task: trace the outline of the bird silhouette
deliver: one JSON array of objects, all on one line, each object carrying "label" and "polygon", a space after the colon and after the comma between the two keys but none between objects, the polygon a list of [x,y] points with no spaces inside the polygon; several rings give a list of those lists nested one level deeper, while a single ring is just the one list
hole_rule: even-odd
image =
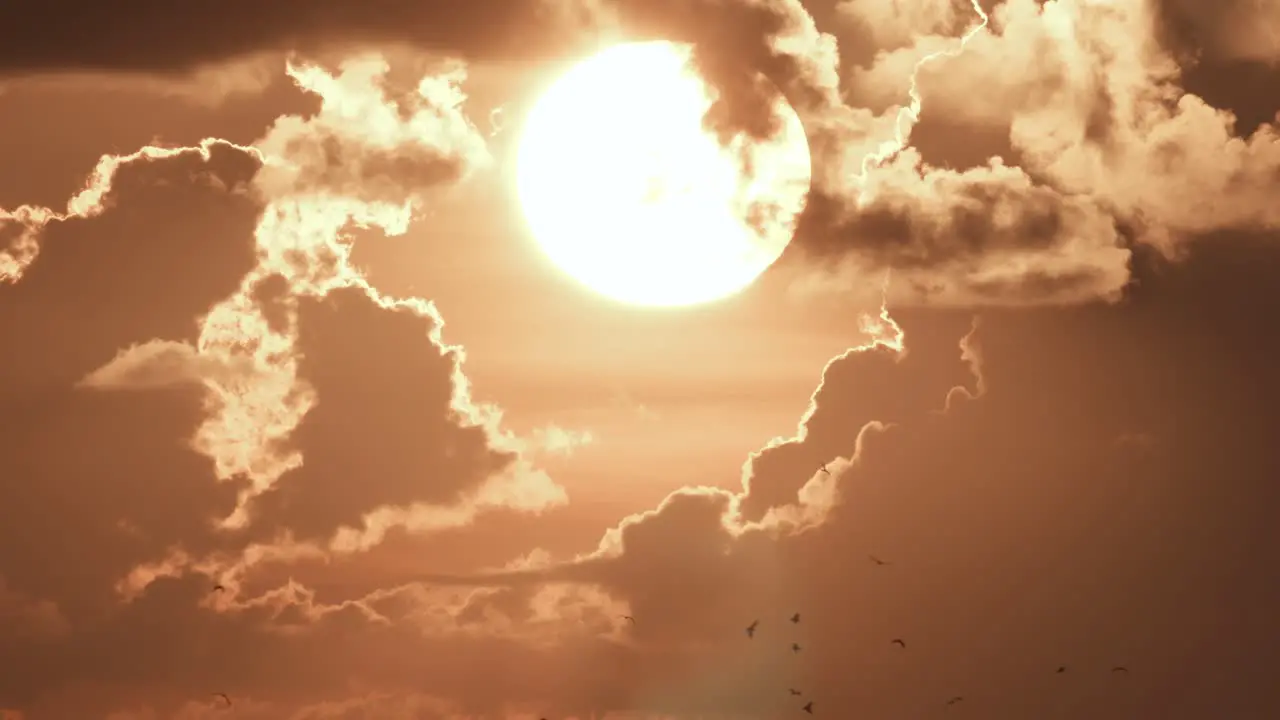
[{"label": "bird silhouette", "polygon": [[803,648],[797,643],[792,643],[791,648],[794,653],[798,653]]},{"label": "bird silhouette", "polygon": [[1115,673],[1119,672],[1120,673],[1128,673],[1129,671],[1127,667],[1121,666],[1117,666],[1112,668],[1111,672]]},{"label": "bird silhouette", "polygon": [[789,691],[790,695],[795,696],[799,696],[803,694],[800,690],[794,688],[790,688]]},{"label": "bird silhouette", "polygon": [[831,474],[825,463],[823,464],[822,464],[820,468],[820,472],[829,475]]},{"label": "bird silhouette", "polygon": [[800,709],[804,710],[803,711],[809,714],[813,714],[813,703],[814,702],[810,701]]},{"label": "bird silhouette", "polygon": [[215,584],[210,592],[225,592],[226,590],[225,586],[219,584]]},{"label": "bird silhouette", "polygon": [[891,644],[898,645],[904,649],[906,648],[906,644],[904,640],[900,638],[896,638],[891,641]]},{"label": "bird silhouette", "polygon": [[633,616],[627,615],[621,615],[620,618],[629,621],[633,626],[636,622]]},{"label": "bird silhouette", "polygon": [[754,620],[750,625],[745,628],[745,633],[749,639],[753,638],[759,623],[759,620]]},{"label": "bird silhouette", "polygon": [[879,566],[883,566],[890,564],[888,562],[881,559],[874,555],[868,555],[869,560],[873,563]]},{"label": "bird silhouette", "polygon": [[790,619],[791,622],[797,624],[800,622],[801,616],[799,612],[796,612]]},{"label": "bird silhouette", "polygon": [[213,693],[213,697],[220,698],[226,702],[227,707],[231,707],[233,703],[229,696],[224,693]]},{"label": "bird silhouette", "polygon": [[1066,672],[1066,666],[1060,666],[1054,671],[1058,674],[1062,674]]},{"label": "bird silhouette", "polygon": [[955,696],[951,698],[946,702],[946,706],[951,706],[964,700],[963,696]]}]

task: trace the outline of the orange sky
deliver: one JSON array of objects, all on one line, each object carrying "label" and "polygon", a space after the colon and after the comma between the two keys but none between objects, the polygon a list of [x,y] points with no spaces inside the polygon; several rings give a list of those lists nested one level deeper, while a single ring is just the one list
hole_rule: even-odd
[{"label": "orange sky", "polygon": [[[137,17],[47,3],[0,16],[0,318],[0,718],[67,719],[789,718],[809,699],[818,717],[1263,718],[1280,716],[1269,669],[1280,663],[1277,411],[1280,352],[1267,323],[1280,307],[1280,118],[1280,4],[1274,1],[1074,0],[984,2],[990,20],[959,53],[915,72],[923,109],[903,148],[858,178],[864,159],[892,136],[920,57],[958,44],[979,17],[966,0],[480,0],[469,3],[325,0],[308,4],[176,3]],[[654,311],[596,298],[550,265],[525,229],[509,180],[520,117],[566,61],[619,36],[695,41],[699,68],[722,95],[713,117],[728,133],[758,130],[763,100],[741,72],[765,72],[804,119],[814,155],[814,189],[796,237],[781,260],[743,294],[701,307]],[[414,108],[407,98],[424,77],[433,94]],[[501,106],[507,130],[490,135],[490,111]],[[151,159],[113,160],[150,145]],[[885,318],[879,281],[891,270]]]}]

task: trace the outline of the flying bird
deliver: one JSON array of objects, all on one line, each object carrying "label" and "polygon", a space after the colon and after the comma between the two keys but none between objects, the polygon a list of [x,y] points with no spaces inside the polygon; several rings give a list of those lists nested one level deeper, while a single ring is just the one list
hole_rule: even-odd
[{"label": "flying bird", "polygon": [[636,622],[633,616],[627,615],[623,615],[619,618],[629,621],[634,626]]},{"label": "flying bird", "polygon": [[1060,666],[1054,671],[1058,674],[1062,674],[1066,672],[1066,666]]},{"label": "flying bird", "polygon": [[231,707],[233,703],[229,696],[224,693],[214,693],[212,697],[220,698],[226,702],[227,707]]},{"label": "flying bird", "polygon": [[800,622],[801,617],[799,611],[789,618],[791,622],[797,624]]},{"label": "flying bird", "polygon": [[1121,666],[1117,666],[1112,668],[1111,672],[1116,673],[1118,672],[1127,674],[1129,671],[1127,667]]},{"label": "flying bird", "polygon": [[219,584],[215,584],[210,592],[225,592],[226,590],[225,586]]},{"label": "flying bird", "polygon": [[946,702],[946,706],[951,706],[964,700],[963,696],[955,696],[951,698]]},{"label": "flying bird", "polygon": [[745,630],[746,634],[749,639],[753,638],[759,623],[759,620],[754,620]]},{"label": "flying bird", "polygon": [[882,566],[890,564],[874,555],[869,555],[868,557],[870,561],[877,565]]},{"label": "flying bird", "polygon": [[900,638],[896,638],[891,641],[891,644],[898,645],[904,649],[906,648],[906,644],[904,640]]},{"label": "flying bird", "polygon": [[804,710],[803,711],[809,714],[813,714],[813,703],[814,702],[810,701],[800,709]]},{"label": "flying bird", "polygon": [[803,695],[801,691],[790,687],[789,692],[792,696],[798,696]]},{"label": "flying bird", "polygon": [[831,474],[827,467],[825,463],[821,465],[820,470],[821,472],[826,474],[829,475]]},{"label": "flying bird", "polygon": [[490,137],[496,136],[504,129],[505,123],[503,122],[504,110],[502,107],[496,107],[491,110],[489,114]]},{"label": "flying bird", "polygon": [[798,653],[802,648],[801,647],[798,643],[792,643],[791,648],[794,653]]}]

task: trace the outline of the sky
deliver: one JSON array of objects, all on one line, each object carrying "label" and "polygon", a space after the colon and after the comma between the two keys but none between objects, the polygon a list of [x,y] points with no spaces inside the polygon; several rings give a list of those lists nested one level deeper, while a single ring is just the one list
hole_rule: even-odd
[{"label": "sky", "polygon": [[[410,0],[140,3],[136,10],[50,1],[0,6],[0,668],[0,717],[11,720],[754,718],[831,717],[1259,719],[1280,717],[1273,677],[1280,660],[1280,449],[1280,342],[1268,328],[1280,299],[1280,3],[1275,0],[1000,0],[863,0]],[[728,136],[767,135],[766,94],[780,89],[804,122],[814,160],[809,204],[783,257],[742,294],[700,307],[654,311],[596,297],[553,267],[530,237],[513,194],[512,167],[521,116],[563,69],[612,41],[655,38],[695,43],[695,63],[718,96],[707,118]]]}]

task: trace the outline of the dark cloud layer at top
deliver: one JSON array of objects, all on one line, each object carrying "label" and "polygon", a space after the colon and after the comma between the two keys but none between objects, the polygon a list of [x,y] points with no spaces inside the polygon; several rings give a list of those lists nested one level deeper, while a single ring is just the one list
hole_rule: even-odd
[{"label": "dark cloud layer at top", "polygon": [[261,51],[315,50],[399,42],[469,55],[528,57],[560,50],[559,25],[571,17],[559,12],[556,2],[545,0],[482,0],[461,5],[443,0],[427,0],[423,2],[323,0],[285,0],[268,4],[231,0],[197,0],[179,5],[157,1],[144,1],[125,7],[55,0],[47,3],[13,3],[0,10],[0,27],[5,28],[5,42],[0,45],[0,74],[71,71],[110,71],[175,73]]},{"label": "dark cloud layer at top", "polygon": [[760,74],[796,93],[806,93],[806,87],[789,81],[800,74],[793,59],[770,48],[770,39],[795,20],[792,3],[638,2],[631,0],[484,0],[461,5],[443,0],[351,2],[347,0],[287,1],[268,4],[199,0],[179,6],[162,3],[129,6],[129,10],[101,5],[70,8],[58,2],[0,9],[0,28],[23,28],[0,47],[0,76],[81,71],[146,73],[172,75],[263,51],[353,51],[395,42],[470,59],[530,59],[569,55],[591,48],[600,34],[620,30],[634,38],[655,37],[696,43],[698,65],[723,94],[707,120],[730,134],[743,130],[765,137],[776,129],[774,116],[758,108],[777,91]]}]

